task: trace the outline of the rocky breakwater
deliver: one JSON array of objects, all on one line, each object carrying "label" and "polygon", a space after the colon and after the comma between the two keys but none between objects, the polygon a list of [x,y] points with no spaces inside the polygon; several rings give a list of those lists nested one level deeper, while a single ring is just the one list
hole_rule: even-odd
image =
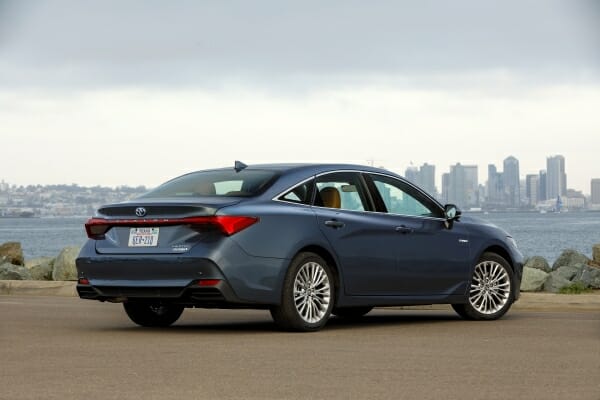
[{"label": "rocky breakwater", "polygon": [[542,291],[556,293],[573,288],[577,290],[596,289],[600,289],[600,244],[593,245],[593,258],[591,259],[584,255],[574,250],[570,249],[565,250],[551,266],[543,257],[535,256],[528,259],[524,266],[521,290],[525,292],[533,292]]},{"label": "rocky breakwater", "polygon": [[65,247],[56,257],[45,257],[28,260],[24,259],[22,248],[20,243],[16,242],[10,242],[0,245],[0,280],[30,280],[63,281],[73,281],[77,280],[77,273],[75,265],[75,260],[81,248],[74,246]]}]

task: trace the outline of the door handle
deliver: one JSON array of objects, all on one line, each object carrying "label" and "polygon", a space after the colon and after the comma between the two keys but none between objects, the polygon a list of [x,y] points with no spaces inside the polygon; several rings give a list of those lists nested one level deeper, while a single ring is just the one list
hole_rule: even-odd
[{"label": "door handle", "polygon": [[404,225],[402,225],[395,228],[396,232],[403,234],[408,234],[413,232],[415,230],[412,228],[408,227]]},{"label": "door handle", "polygon": [[326,226],[334,228],[334,229],[341,228],[345,225],[343,222],[339,221],[334,219],[335,220],[326,220],[324,223]]}]

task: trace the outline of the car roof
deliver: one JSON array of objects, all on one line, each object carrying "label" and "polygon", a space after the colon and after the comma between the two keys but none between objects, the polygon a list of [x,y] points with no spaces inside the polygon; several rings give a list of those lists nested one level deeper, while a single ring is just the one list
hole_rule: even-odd
[{"label": "car roof", "polygon": [[[358,170],[363,171],[383,173],[391,175],[398,176],[398,174],[392,172],[384,169],[368,166],[356,164],[332,163],[266,163],[264,164],[255,164],[249,165],[244,169],[251,170],[272,170],[280,173],[289,172],[308,172],[318,174],[316,173],[339,170]],[[218,170],[226,170],[233,167],[225,167],[223,168],[218,168]]]}]

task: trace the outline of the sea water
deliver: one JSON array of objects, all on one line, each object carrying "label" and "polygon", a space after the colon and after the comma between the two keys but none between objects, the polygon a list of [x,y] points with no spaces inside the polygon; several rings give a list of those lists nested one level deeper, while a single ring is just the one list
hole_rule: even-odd
[{"label": "sea water", "polygon": [[[526,257],[536,255],[543,256],[551,263],[559,256],[562,250],[571,248],[591,257],[592,245],[600,243],[600,212],[570,212],[557,214],[553,213],[542,214],[529,212],[501,213],[478,213],[469,215],[489,221],[503,228],[515,238],[521,251]],[[81,217],[68,217],[66,218],[0,218],[0,244],[9,241],[16,241],[21,242],[26,259],[44,256],[54,257],[66,246],[82,246],[86,240],[84,225],[87,218]]]}]

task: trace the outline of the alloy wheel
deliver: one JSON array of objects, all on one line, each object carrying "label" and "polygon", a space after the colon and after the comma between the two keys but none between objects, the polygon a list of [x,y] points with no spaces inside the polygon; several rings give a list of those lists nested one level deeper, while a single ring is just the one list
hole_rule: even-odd
[{"label": "alloy wheel", "polygon": [[482,314],[487,315],[494,314],[503,308],[510,299],[511,283],[510,277],[505,267],[501,264],[495,261],[488,261],[479,262],[475,267],[471,284],[469,297],[469,301],[473,308]]},{"label": "alloy wheel", "polygon": [[294,303],[299,316],[305,321],[309,323],[316,323],[322,320],[326,316],[331,298],[331,288],[328,276],[324,268],[317,262],[311,261],[304,264],[298,271],[295,278],[293,288]]}]

